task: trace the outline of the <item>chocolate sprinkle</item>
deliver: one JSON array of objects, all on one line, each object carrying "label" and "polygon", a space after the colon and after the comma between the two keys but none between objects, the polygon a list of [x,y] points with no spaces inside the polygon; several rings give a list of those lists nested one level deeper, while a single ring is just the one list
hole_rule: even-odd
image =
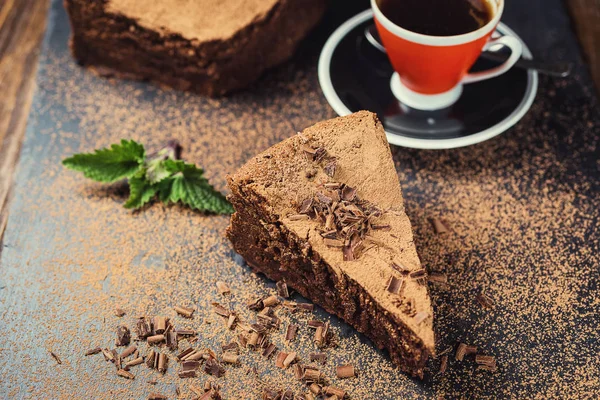
[{"label": "chocolate sprinkle", "polygon": [[393,276],[389,279],[387,287],[388,292],[393,293],[391,294],[399,295],[402,289],[404,284],[404,280],[399,279]]},{"label": "chocolate sprinkle", "polygon": [[125,326],[118,326],[117,329],[116,336],[117,334],[116,345],[119,346],[124,346],[129,345],[131,337],[130,330]]},{"label": "chocolate sprinkle", "polygon": [[207,359],[204,367],[204,371],[210,375],[216,376],[218,378],[224,375],[225,374],[225,370],[217,360],[211,357]]}]

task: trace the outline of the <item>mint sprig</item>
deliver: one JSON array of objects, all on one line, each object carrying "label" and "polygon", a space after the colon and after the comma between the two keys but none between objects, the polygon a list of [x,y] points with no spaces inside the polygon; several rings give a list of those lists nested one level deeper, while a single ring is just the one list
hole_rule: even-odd
[{"label": "mint sprig", "polygon": [[63,164],[68,168],[78,171],[83,172],[86,177],[99,182],[110,183],[127,178],[130,190],[130,195],[124,206],[133,209],[138,209],[157,197],[165,203],[181,203],[196,210],[221,214],[229,214],[233,213],[233,208],[223,195],[214,188],[203,175],[204,171],[193,164],[189,164],[179,160],[179,145],[175,142],[170,142],[168,146],[151,156],[146,156],[144,147],[134,141],[123,140],[118,144],[90,153],[77,154],[64,160]]}]

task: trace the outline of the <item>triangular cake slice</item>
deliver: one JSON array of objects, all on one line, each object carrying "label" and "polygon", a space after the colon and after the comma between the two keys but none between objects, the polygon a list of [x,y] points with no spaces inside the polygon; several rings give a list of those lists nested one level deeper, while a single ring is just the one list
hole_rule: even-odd
[{"label": "triangular cake slice", "polygon": [[255,271],[261,272],[274,280],[283,280],[291,287],[310,300],[342,318],[373,341],[378,347],[387,349],[393,361],[403,370],[415,376],[421,376],[428,356],[434,353],[433,312],[426,282],[427,278],[415,248],[410,221],[405,213],[400,185],[383,128],[375,114],[364,111],[347,116],[321,122],[272,147],[249,161],[227,180],[232,193],[229,198],[236,210],[227,233],[235,249]]}]

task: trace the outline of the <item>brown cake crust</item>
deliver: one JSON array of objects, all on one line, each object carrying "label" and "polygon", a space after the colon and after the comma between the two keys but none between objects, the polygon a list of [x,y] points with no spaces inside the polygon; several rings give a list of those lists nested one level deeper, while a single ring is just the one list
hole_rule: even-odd
[{"label": "brown cake crust", "polygon": [[[320,123],[258,155],[227,180],[232,194],[228,197],[236,210],[227,233],[236,251],[243,256],[252,268],[275,280],[283,279],[301,294],[330,312],[339,316],[373,340],[378,347],[387,349],[393,361],[403,370],[420,377],[428,356],[434,352],[434,339],[430,319],[424,324],[415,323],[411,315],[405,315],[397,304],[409,299],[416,300],[417,310],[433,315],[426,285],[407,281],[402,296],[391,295],[385,288],[390,276],[397,276],[397,272],[388,264],[389,260],[397,260],[414,270],[421,268],[412,240],[410,224],[404,212],[397,177],[381,125],[373,113],[361,112],[353,115]],[[319,143],[336,156],[340,170],[336,175],[340,182],[357,187],[366,200],[375,200],[378,205],[391,210],[383,219],[391,225],[393,235],[379,232],[377,238],[386,248],[368,250],[357,262],[342,262],[340,251],[322,246],[322,239],[315,231],[318,227],[318,221],[290,221],[289,214],[297,214],[296,204],[310,192],[319,188],[322,182],[334,179],[319,173],[307,178],[305,172],[313,166],[312,161],[307,161],[301,150],[308,143]]]},{"label": "brown cake crust", "polygon": [[[257,79],[265,70],[283,62],[291,57],[300,41],[319,21],[325,9],[325,2],[321,0],[280,0],[265,14],[242,27],[229,37],[198,40],[171,29],[153,29],[145,26],[136,19],[109,8],[109,0],[65,0],[65,6],[69,14],[72,32],[70,45],[74,56],[80,64],[91,67],[101,74],[130,79],[147,80],[180,90],[187,90],[211,96],[222,95],[245,87]],[[140,7],[146,7],[147,3],[140,1]]]}]

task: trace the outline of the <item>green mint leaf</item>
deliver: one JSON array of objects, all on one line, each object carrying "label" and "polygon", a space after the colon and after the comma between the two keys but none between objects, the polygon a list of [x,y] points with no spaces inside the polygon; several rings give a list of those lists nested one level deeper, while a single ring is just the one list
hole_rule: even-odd
[{"label": "green mint leaf", "polygon": [[146,178],[146,170],[140,170],[139,172],[129,179],[128,184],[129,182],[130,196],[124,206],[126,208],[138,209],[155,197],[158,192],[158,187],[149,183]]},{"label": "green mint leaf", "polygon": [[148,162],[148,166],[145,175],[146,179],[152,184],[157,183],[169,177],[173,173],[165,167],[164,160],[160,159],[156,159]]},{"label": "green mint leaf", "polygon": [[97,150],[93,153],[86,153],[78,154],[66,159],[62,162],[67,168],[82,172],[88,178],[100,182],[111,183],[122,179],[131,177],[137,173],[143,165],[145,154],[144,147],[132,140],[130,141],[122,140],[120,144],[114,144],[109,148]]},{"label": "green mint leaf", "polygon": [[165,160],[163,163],[165,168],[173,174],[170,178],[164,180],[159,183],[159,196],[163,202],[180,202],[194,209],[222,214],[229,214],[233,213],[233,208],[224,195],[217,191],[203,176],[203,170],[192,164],[186,164],[185,162],[177,160]]}]

